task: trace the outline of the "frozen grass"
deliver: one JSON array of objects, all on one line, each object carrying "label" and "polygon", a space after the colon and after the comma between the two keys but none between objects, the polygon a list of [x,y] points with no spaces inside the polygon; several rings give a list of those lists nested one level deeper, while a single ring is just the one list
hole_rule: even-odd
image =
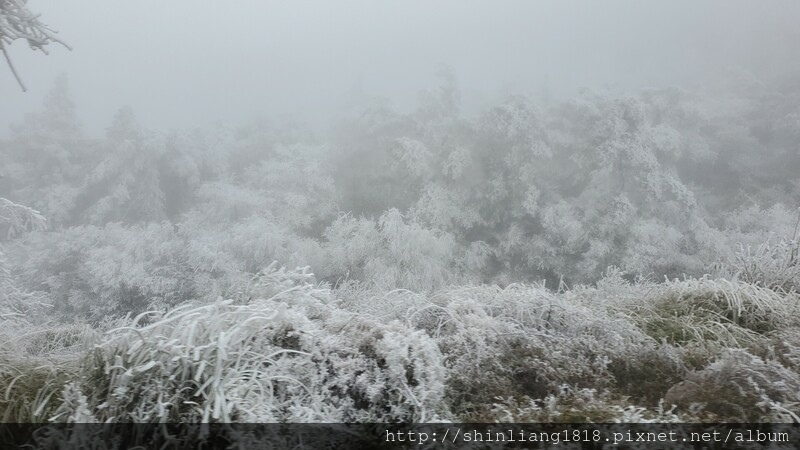
[{"label": "frozen grass", "polygon": [[[444,414],[445,373],[441,352],[432,338],[397,321],[382,321],[333,306],[330,290],[309,284],[310,273],[273,269],[257,276],[240,299],[220,300],[210,304],[186,304],[164,313],[142,313],[124,326],[109,330],[88,351],[72,346],[73,337],[53,340],[64,343],[59,364],[35,365],[44,359],[30,352],[14,357],[6,354],[0,369],[0,379],[4,392],[0,413],[6,422],[93,422],[180,423],[217,422],[421,422],[439,420]],[[187,437],[201,439],[202,435]]]},{"label": "frozen grass", "polygon": [[102,333],[77,325],[32,331],[17,341],[5,333],[6,351],[2,353],[0,417],[9,422],[418,422],[442,420],[475,421],[545,421],[568,422],[741,420],[760,421],[792,421],[800,415],[799,299],[795,293],[744,282],[710,278],[630,283],[613,270],[595,286],[550,291],[539,285],[452,286],[424,295],[404,290],[382,291],[366,284],[344,283],[335,291],[314,284],[308,272],[269,267],[237,298],[205,304],[185,304],[165,312],[148,312]]},{"label": "frozen grass", "polygon": [[649,335],[659,341],[664,340],[673,344],[716,344],[735,347],[750,345],[763,338],[766,334],[800,324],[800,300],[796,294],[778,292],[753,284],[723,279],[700,279],[676,280],[658,284],[647,283],[633,287],[633,289],[647,289],[643,296],[632,301],[632,296],[609,303],[610,307],[626,314]]},{"label": "frozen grass", "polygon": [[0,399],[0,419],[5,423],[18,423],[41,422],[58,408],[59,404],[58,399],[62,387],[78,374],[73,365],[40,360],[36,361],[9,360],[5,359],[0,367],[0,384],[3,388]]},{"label": "frozen grass", "polygon": [[[774,382],[782,376],[798,372],[792,331],[800,327],[800,300],[796,294],[740,281],[704,278],[655,282],[644,280],[631,284],[618,272],[612,271],[594,287],[581,286],[555,293],[540,286],[511,285],[503,289],[496,286],[461,286],[445,288],[426,296],[402,290],[382,292],[352,284],[338,292],[340,306],[377,315],[385,320],[398,320],[433,337],[441,349],[448,374],[447,407],[460,420],[498,421],[496,404],[505,405],[530,420],[571,420],[586,421],[617,420],[632,411],[639,411],[641,418],[664,417],[665,411],[684,420],[754,417],[729,415],[718,401],[696,404],[664,403],[665,395],[677,385],[717,366],[733,351],[756,352],[772,372],[766,377]],[[605,400],[594,402],[592,408],[607,402],[609,409],[578,411],[568,408],[544,408],[545,399],[559,406],[579,390]],[[759,419],[783,420],[798,412],[795,399],[772,392],[771,406]],[[762,411],[756,395],[731,400],[736,404]],[[719,366],[730,369],[735,363]],[[781,366],[786,372],[775,371]]]},{"label": "frozen grass", "polygon": [[718,270],[717,275],[782,292],[796,292],[800,286],[800,243],[798,234],[796,229],[794,238],[790,240],[785,239],[774,242],[768,240],[755,248],[741,245],[730,262],[721,266]]}]

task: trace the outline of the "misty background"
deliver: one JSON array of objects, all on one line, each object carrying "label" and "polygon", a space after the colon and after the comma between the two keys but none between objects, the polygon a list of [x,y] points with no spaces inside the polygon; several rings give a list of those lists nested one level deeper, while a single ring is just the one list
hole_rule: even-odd
[{"label": "misty background", "polygon": [[682,87],[711,82],[731,68],[742,69],[763,80],[781,76],[798,68],[800,5],[794,1],[638,1],[588,2],[464,1],[412,2],[368,1],[308,1],[292,2],[244,0],[224,5],[209,0],[143,1],[136,2],[81,0],[73,2],[34,0],[29,5],[74,48],[72,52],[52,45],[50,56],[28,50],[24,41],[11,45],[10,52],[31,93],[21,93],[8,70],[0,71],[0,124],[18,121],[21,113],[34,110],[55,78],[62,73],[68,75],[81,119],[89,131],[100,131],[109,125],[109,118],[120,106],[130,106],[145,126],[164,130],[207,125],[218,120],[240,123],[255,117],[286,116],[318,128],[327,126],[336,113],[374,96],[384,97],[406,112],[415,106],[419,91],[434,85],[437,70],[444,64],[452,70],[462,91],[464,112],[472,113],[508,92],[552,99],[572,97],[580,86],[628,93],[644,87]]}]

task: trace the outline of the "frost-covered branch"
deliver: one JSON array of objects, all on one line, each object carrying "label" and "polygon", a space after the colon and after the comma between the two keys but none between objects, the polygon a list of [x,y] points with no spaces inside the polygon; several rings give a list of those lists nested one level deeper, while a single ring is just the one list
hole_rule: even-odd
[{"label": "frost-covered branch", "polygon": [[7,227],[6,233],[8,238],[29,229],[40,230],[45,228],[46,220],[39,212],[31,208],[17,204],[6,199],[0,197],[0,228]]},{"label": "frost-covered branch", "polygon": [[25,39],[31,48],[40,50],[47,54],[46,46],[51,43],[58,43],[69,49],[68,45],[55,36],[55,31],[51,29],[39,21],[39,15],[32,13],[27,7],[27,0],[0,0],[0,47],[8,65],[24,92],[27,89],[16,71],[6,50],[6,46],[18,39]]}]

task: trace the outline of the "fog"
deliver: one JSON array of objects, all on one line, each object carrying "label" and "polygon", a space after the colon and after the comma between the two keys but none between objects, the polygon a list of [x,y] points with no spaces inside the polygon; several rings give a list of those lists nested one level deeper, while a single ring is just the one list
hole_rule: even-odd
[{"label": "fog", "polygon": [[472,1],[403,2],[375,1],[270,1],[244,0],[222,4],[208,0],[139,1],[79,0],[74,1],[34,0],[28,5],[75,50],[50,46],[51,56],[30,52],[24,42],[16,42],[9,51],[30,92],[21,93],[8,70],[0,70],[0,125],[12,123],[41,103],[42,96],[61,72],[68,75],[80,115],[89,130],[103,130],[114,110],[124,105],[131,106],[145,126],[164,129],[200,126],[219,120],[237,123],[256,117],[287,116],[319,127],[352,105],[376,96],[386,98],[401,110],[413,107],[419,91],[433,86],[438,68],[449,66],[462,90],[464,111],[471,112],[508,91],[550,98],[571,97],[580,86],[626,92],[643,87],[684,86],[708,81],[729,68],[741,68],[760,77],[772,77],[798,67],[800,3],[793,1],[643,1],[582,2]]}]

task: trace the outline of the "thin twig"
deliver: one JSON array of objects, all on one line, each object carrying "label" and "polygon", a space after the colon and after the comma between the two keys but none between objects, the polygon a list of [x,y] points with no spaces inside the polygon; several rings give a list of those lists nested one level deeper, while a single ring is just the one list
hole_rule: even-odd
[{"label": "thin twig", "polygon": [[27,92],[27,89],[18,73],[17,72],[9,56],[5,47],[0,43],[0,48],[2,51],[8,65],[12,73],[16,79],[21,88],[23,92]]}]

